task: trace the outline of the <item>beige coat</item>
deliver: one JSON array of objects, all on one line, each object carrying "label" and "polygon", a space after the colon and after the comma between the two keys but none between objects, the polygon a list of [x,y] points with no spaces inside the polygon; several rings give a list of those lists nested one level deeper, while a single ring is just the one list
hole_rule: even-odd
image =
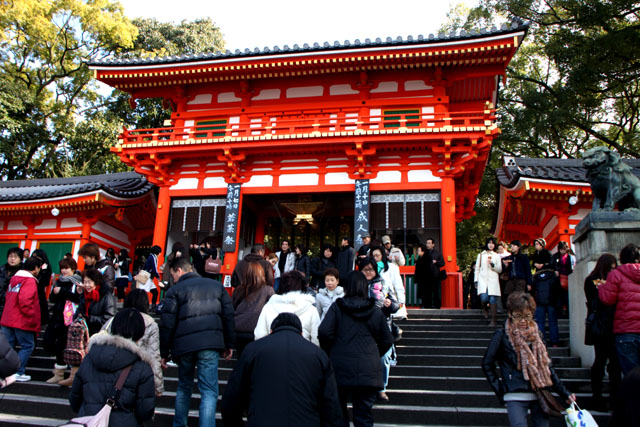
[{"label": "beige coat", "polygon": [[[485,250],[478,255],[476,262],[474,281],[477,282],[477,289],[478,295],[488,292],[489,295],[499,296],[501,295],[499,279],[499,275],[502,271],[502,266],[501,257],[496,252]],[[489,257],[491,257],[492,267],[489,262]]]}]

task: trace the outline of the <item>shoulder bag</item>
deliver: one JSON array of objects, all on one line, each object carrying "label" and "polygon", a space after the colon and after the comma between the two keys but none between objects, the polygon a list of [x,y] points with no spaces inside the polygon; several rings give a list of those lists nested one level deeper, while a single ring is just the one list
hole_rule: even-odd
[{"label": "shoulder bag", "polygon": [[219,257],[219,253],[215,259],[211,256],[208,257],[205,262],[204,269],[206,273],[211,274],[219,274],[221,270],[222,263],[220,258]]},{"label": "shoulder bag", "polygon": [[539,403],[543,412],[547,415],[553,417],[562,417],[562,413],[565,409],[558,401],[548,389],[536,389],[535,392]]},{"label": "shoulder bag", "polygon": [[59,425],[58,427],[108,427],[110,415],[113,407],[117,405],[121,390],[127,378],[132,367],[132,364],[123,369],[114,387],[113,393],[108,397],[104,406],[97,414],[88,416],[74,418],[64,424]]}]

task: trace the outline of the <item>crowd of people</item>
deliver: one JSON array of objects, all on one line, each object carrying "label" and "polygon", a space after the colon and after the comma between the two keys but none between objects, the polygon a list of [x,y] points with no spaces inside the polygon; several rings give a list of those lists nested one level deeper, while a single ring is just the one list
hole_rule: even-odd
[{"label": "crowd of people", "polygon": [[[140,425],[153,417],[156,399],[164,393],[163,370],[173,363],[178,371],[174,426],[186,426],[196,374],[200,393],[199,424],[214,425],[218,394],[218,369],[220,358],[231,359],[235,351],[238,360],[222,398],[221,409],[225,424],[241,425],[246,416],[250,425],[264,425],[265,419],[279,425],[349,425],[347,402],[351,401],[354,426],[372,426],[374,401],[390,401],[386,391],[396,343],[403,333],[393,320],[407,318],[405,289],[399,268],[405,261],[402,252],[391,247],[389,238],[372,242],[368,236],[357,252],[346,237],[339,250],[325,244],[317,257],[309,260],[305,246],[283,241],[279,250],[269,257],[264,246],[257,243],[237,264],[231,278],[232,293],[228,293],[208,265],[221,256],[211,242],[189,247],[175,243],[163,267],[157,257],[163,250],[155,245],[134,276],[127,251],[107,251],[103,257],[96,243],[85,244],[78,252],[85,264],[81,272],[70,253],[58,262],[60,274],[54,278],[46,253],[37,249],[24,260],[22,248],[9,249],[6,264],[0,267],[0,365],[1,387],[12,381],[30,381],[25,369],[38,335],[44,326],[43,347],[54,359],[50,383],[70,388],[70,405],[80,416],[98,413],[118,380],[124,380],[110,425]],[[510,425],[525,425],[529,410],[536,426],[548,425],[548,418],[540,392],[553,389],[569,404],[576,399],[555,374],[547,348],[559,344],[556,314],[568,309],[567,278],[574,268],[569,246],[561,242],[555,255],[548,252],[544,239],[537,239],[530,258],[517,240],[508,245],[489,237],[475,263],[473,286],[485,317],[496,326],[498,310],[507,309],[505,327],[497,329],[483,359],[482,368],[500,402],[507,407]],[[596,357],[591,373],[594,401],[603,407],[603,376],[608,365],[611,405],[621,417],[625,410],[616,397],[640,371],[640,250],[631,243],[621,250],[619,258],[603,253],[584,285],[588,309],[586,344],[594,345]],[[418,249],[415,277],[424,307],[439,307],[439,294],[432,285],[441,282],[444,262],[432,239]],[[157,285],[164,287],[164,297],[159,305]],[[149,314],[157,308],[159,323]],[[258,393],[268,386],[272,393]],[[118,313],[117,300],[124,302]]]}]

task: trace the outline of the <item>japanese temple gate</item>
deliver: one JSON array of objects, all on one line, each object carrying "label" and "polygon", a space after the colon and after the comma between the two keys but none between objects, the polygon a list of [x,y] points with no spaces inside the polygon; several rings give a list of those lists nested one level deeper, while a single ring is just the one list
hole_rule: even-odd
[{"label": "japanese temple gate", "polygon": [[[494,119],[499,82],[526,32],[526,26],[516,23],[508,27],[453,36],[330,43],[162,58],[104,60],[90,64],[98,80],[130,94],[132,107],[137,99],[162,98],[173,113],[163,128],[125,130],[113,150],[125,162],[160,188],[153,242],[166,249],[174,242],[193,243],[204,236],[213,236],[225,251],[223,275],[230,274],[243,247],[262,242],[275,251],[285,237],[317,249],[324,240],[335,245],[344,234],[353,237],[357,244],[367,226],[375,239],[387,234],[410,256],[417,244],[432,236],[443,253],[449,278],[443,286],[443,307],[460,307],[460,292],[456,261],[456,223],[473,215],[473,208],[492,141],[499,132]],[[366,198],[357,192],[366,187]]]}]

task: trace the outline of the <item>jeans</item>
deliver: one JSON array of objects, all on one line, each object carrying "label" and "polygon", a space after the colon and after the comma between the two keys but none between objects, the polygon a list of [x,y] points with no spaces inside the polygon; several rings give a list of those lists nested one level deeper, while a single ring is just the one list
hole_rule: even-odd
[{"label": "jeans", "polygon": [[549,419],[542,411],[540,405],[536,399],[532,401],[507,401],[506,404],[510,426],[513,427],[527,427],[527,415],[529,408],[531,411],[531,419],[533,427],[549,427]]},{"label": "jeans", "polygon": [[178,365],[178,374],[179,376],[175,402],[175,415],[173,425],[175,427],[186,427],[188,424],[188,415],[193,386],[195,369],[197,366],[198,378],[198,386],[201,397],[201,401],[199,409],[199,425],[203,427],[215,426],[215,415],[218,396],[218,370],[219,352],[212,350],[203,350],[186,354],[179,357],[176,361]]},{"label": "jeans", "polygon": [[383,379],[383,388],[381,391],[385,392],[388,384],[389,374],[390,374],[391,358],[393,351],[393,344],[389,349],[381,358],[381,364]]},{"label": "jeans", "polygon": [[625,376],[634,368],[640,365],[640,333],[625,333],[621,334],[616,334],[615,339],[615,344],[621,369],[624,376]]},{"label": "jeans", "polygon": [[276,294],[279,288],[280,282],[280,278],[275,278],[274,281],[274,291]]},{"label": "jeans", "polygon": [[16,343],[21,347],[18,352],[18,356],[20,360],[20,366],[17,373],[24,376],[27,362],[35,346],[35,336],[34,332],[2,326],[2,330],[7,340],[12,348],[15,347]]},{"label": "jeans", "polygon": [[557,344],[559,341],[559,333],[557,316],[556,311],[556,307],[553,305],[537,305],[535,312],[535,319],[538,326],[539,330],[543,335],[545,337],[545,341],[549,342],[547,339],[546,329],[545,326],[545,322],[548,312],[549,326],[549,336],[551,344]]},{"label": "jeans", "polygon": [[493,295],[489,295],[487,291],[484,293],[479,295],[482,304],[487,304],[485,303],[489,302],[489,304],[497,304],[497,302],[499,298],[499,296]]}]

